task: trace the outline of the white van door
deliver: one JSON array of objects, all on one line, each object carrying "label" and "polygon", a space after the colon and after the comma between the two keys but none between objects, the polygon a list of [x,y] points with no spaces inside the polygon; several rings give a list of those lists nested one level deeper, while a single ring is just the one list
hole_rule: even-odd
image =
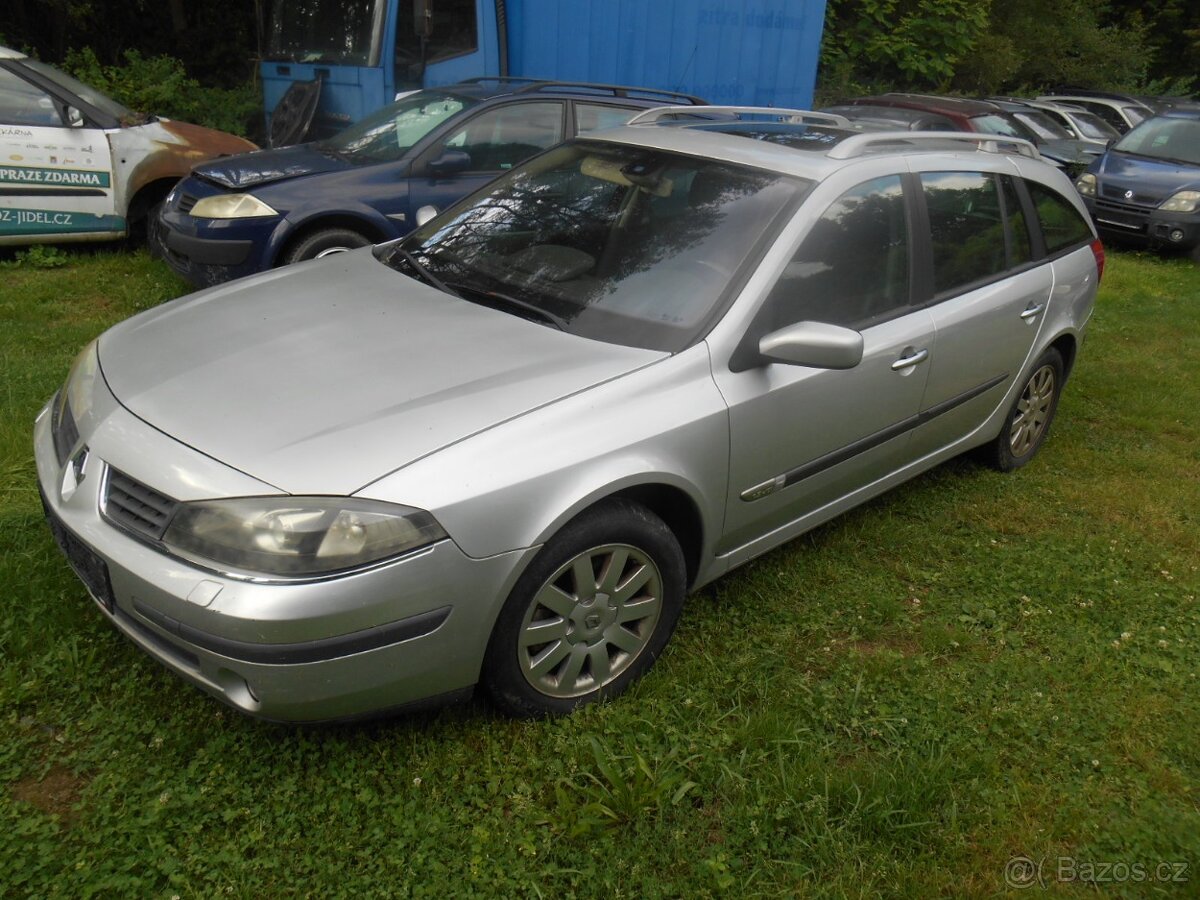
[{"label": "white van door", "polygon": [[124,216],[117,214],[111,152],[103,129],[71,125],[63,120],[66,109],[48,94],[5,67],[0,67],[0,245],[69,240],[101,240],[123,236],[126,226]]}]

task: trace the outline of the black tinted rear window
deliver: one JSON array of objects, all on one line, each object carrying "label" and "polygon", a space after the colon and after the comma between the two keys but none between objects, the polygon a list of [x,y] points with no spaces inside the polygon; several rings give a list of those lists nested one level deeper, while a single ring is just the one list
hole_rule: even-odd
[{"label": "black tinted rear window", "polygon": [[1044,238],[1047,252],[1051,254],[1091,240],[1092,236],[1091,228],[1075,207],[1064,197],[1052,189],[1035,182],[1027,182]]}]

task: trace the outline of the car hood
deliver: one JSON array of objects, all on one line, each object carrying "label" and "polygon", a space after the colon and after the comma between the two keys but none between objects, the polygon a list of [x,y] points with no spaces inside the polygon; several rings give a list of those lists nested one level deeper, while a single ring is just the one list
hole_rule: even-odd
[{"label": "car hood", "polygon": [[[1148,206],[1157,206],[1174,194],[1183,190],[1200,190],[1200,167],[1176,162],[1138,157],[1111,150],[1089,170],[1098,176],[1101,196]],[[1127,191],[1132,192],[1128,199],[1124,196]]]},{"label": "car hood", "polygon": [[1039,143],[1038,148],[1042,155],[1061,162],[1087,164],[1091,162],[1101,151],[1096,145],[1092,145],[1085,141],[1063,138],[1065,139],[1044,140]]},{"label": "car hood", "polygon": [[288,147],[259,151],[212,161],[196,166],[192,172],[210,181],[231,189],[241,189],[263,184],[281,181],[301,176],[348,169],[351,164],[332,155],[318,152],[312,143]]},{"label": "car hood", "polygon": [[364,249],[234,282],[142,313],[105,333],[98,344],[101,368],[109,388],[122,405],[155,428],[221,462],[289,493],[350,494],[397,468],[497,424],[665,357],[663,352],[624,347],[574,336],[516,316],[453,298],[386,267]]}]

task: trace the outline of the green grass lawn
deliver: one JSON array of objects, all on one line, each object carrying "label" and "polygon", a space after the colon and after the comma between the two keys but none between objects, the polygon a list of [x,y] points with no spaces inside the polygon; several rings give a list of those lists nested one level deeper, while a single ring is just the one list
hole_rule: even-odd
[{"label": "green grass lawn", "polygon": [[[54,546],[40,514],[30,444],[31,422],[83,344],[110,324],[186,290],[164,267],[140,253],[73,254],[62,268],[0,267],[0,490],[0,895],[64,896],[493,895],[642,897],[683,895],[988,896],[1005,892],[1005,864],[1018,855],[1041,861],[1048,888],[1091,896],[1087,875],[1115,894],[1200,894],[1200,269],[1188,261],[1112,253],[1095,316],[1049,442],[1032,465],[1010,476],[954,461],[761,559],[691,597],[675,639],[653,672],[621,700],[557,721],[521,723],[500,719],[482,703],[357,727],[292,729],[253,722],[200,693],[133,647],[104,621]],[[1134,882],[1139,873],[1189,879],[1188,883]]]}]

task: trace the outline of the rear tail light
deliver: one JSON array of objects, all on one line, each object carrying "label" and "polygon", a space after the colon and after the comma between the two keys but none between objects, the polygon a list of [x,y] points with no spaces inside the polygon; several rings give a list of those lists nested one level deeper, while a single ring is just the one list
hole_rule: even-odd
[{"label": "rear tail light", "polygon": [[1092,241],[1090,246],[1096,261],[1097,269],[1097,279],[1098,283],[1103,277],[1105,266],[1105,254],[1103,245],[1100,239],[1096,239]]}]

